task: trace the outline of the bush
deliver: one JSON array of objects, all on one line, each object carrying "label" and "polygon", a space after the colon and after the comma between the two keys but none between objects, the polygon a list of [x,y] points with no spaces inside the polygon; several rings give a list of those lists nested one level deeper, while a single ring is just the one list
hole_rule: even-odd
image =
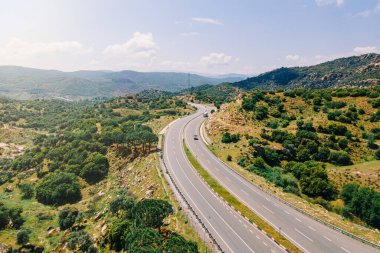
[{"label": "bush", "polygon": [[228,161],[232,161],[232,156],[231,155],[227,155],[226,161],[227,160]]},{"label": "bush", "polygon": [[240,139],[240,135],[238,134],[231,134],[228,132],[224,132],[226,133],[223,133],[221,142],[224,143],[237,143]]},{"label": "bush", "polygon": [[337,165],[342,166],[351,165],[352,163],[350,156],[345,152],[331,152],[330,154],[329,161],[334,164]]},{"label": "bush", "polygon": [[89,234],[82,230],[78,231],[75,231],[70,234],[68,238],[68,248],[73,251],[77,252],[79,251],[91,253],[93,252],[97,252],[96,248],[93,246],[93,242]]},{"label": "bush", "polygon": [[8,226],[12,228],[16,228],[16,229],[20,228],[25,221],[25,220],[21,215],[21,214],[23,210],[22,208],[15,207],[9,208],[5,206],[0,201],[0,231]]},{"label": "bush", "polygon": [[34,194],[34,190],[32,185],[30,184],[21,184],[19,187],[22,193],[22,194],[21,198],[24,199],[30,199],[32,198]]},{"label": "bush", "polygon": [[348,147],[348,140],[345,138],[341,138],[343,139],[339,139],[338,142],[338,146],[342,149],[344,149]]},{"label": "bush", "polygon": [[56,172],[49,174],[43,178],[36,188],[36,197],[38,201],[44,204],[49,205],[63,205],[69,203],[75,203],[81,199],[80,186],[77,178],[74,174],[62,172]]},{"label": "bush", "polygon": [[60,211],[59,216],[59,225],[61,230],[65,230],[69,228],[74,224],[79,213],[79,211],[75,208],[66,207]]},{"label": "bush", "polygon": [[255,111],[256,113],[255,119],[256,118],[258,120],[262,120],[268,117],[268,111],[267,107],[262,106],[258,106]]},{"label": "bush", "polygon": [[30,232],[26,230],[20,230],[19,232],[18,230],[17,236],[16,243],[20,245],[23,245],[29,242],[29,234]]},{"label": "bush", "polygon": [[375,158],[378,160],[380,160],[380,149],[377,149],[375,152]]}]

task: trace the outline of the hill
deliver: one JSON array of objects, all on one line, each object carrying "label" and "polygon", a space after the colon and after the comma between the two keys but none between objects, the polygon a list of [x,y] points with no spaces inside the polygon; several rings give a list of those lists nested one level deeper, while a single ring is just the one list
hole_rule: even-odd
[{"label": "hill", "polygon": [[0,66],[0,96],[22,99],[52,98],[76,99],[98,97],[107,97],[118,96],[127,93],[136,93],[146,89],[155,89],[167,91],[178,91],[187,87],[189,78],[191,86],[198,86],[204,84],[216,84],[224,82],[234,82],[243,79],[239,77],[214,78],[194,74],[167,72],[139,72],[127,70],[118,72],[102,71],[85,71],[65,72],[54,70],[45,70],[12,66]]},{"label": "hill", "polygon": [[366,54],[359,56],[354,56],[346,58],[342,58],[320,64],[313,66],[303,67],[281,68],[241,81],[234,83],[233,86],[249,90],[252,89],[303,88],[311,89],[320,88],[326,88],[330,87],[351,85],[358,86],[364,86],[376,84],[380,84],[380,54]]},{"label": "hill", "polygon": [[[235,100],[224,104],[216,112],[211,114],[206,124],[206,129],[212,142],[210,148],[218,157],[226,162],[249,180],[283,198],[302,209],[345,229],[373,241],[378,241],[378,232],[371,228],[380,228],[380,220],[376,214],[380,203],[371,200],[380,196],[380,182],[378,177],[380,168],[380,86],[360,87],[346,88],[308,89],[300,88],[283,91],[266,91],[256,90],[240,94]],[[369,229],[361,232],[354,223],[357,223]],[[360,192],[366,192],[367,200],[359,196]],[[359,208],[360,203],[366,203],[366,209]],[[352,195],[346,193],[353,187]],[[355,194],[355,202],[350,200]]]}]

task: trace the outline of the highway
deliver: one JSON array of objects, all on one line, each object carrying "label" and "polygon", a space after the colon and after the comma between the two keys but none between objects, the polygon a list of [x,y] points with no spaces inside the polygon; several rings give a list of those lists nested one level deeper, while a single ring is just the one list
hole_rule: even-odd
[{"label": "highway", "polygon": [[[198,111],[194,116],[185,118],[181,122],[178,127],[182,127],[187,123],[184,132],[185,141],[190,150],[204,168],[222,185],[248,207],[274,227],[303,251],[307,253],[371,253],[380,252],[376,249],[351,238],[322,224],[286,205],[270,195],[264,192],[250,182],[240,176],[225,164],[218,159],[207,147],[201,138],[194,140],[194,134],[200,135],[199,130],[200,126],[204,120],[202,113],[210,109],[198,104]],[[179,145],[176,152],[172,157],[181,157],[180,162],[176,165],[182,165],[187,162],[182,159],[184,155],[182,150],[179,146],[181,143],[181,130],[177,128],[175,134],[171,132],[171,145]],[[228,220],[232,219],[225,216],[221,216]],[[197,205],[199,199],[194,197]],[[234,252],[245,252],[240,250],[234,250]],[[181,182],[186,183],[183,179],[179,178]],[[257,250],[257,252],[265,252],[263,251]],[[213,220],[210,224],[214,225]],[[170,162],[175,165],[174,161]]]},{"label": "highway", "polygon": [[164,143],[163,158],[166,168],[187,201],[195,212],[205,225],[223,252],[230,252],[243,253],[247,252],[266,253],[275,253],[285,252],[285,250],[268,237],[262,232],[235,211],[211,190],[196,172],[189,162],[183,148],[183,133],[186,124],[202,115],[201,110],[194,114],[178,120],[172,123],[166,130],[164,137]]}]

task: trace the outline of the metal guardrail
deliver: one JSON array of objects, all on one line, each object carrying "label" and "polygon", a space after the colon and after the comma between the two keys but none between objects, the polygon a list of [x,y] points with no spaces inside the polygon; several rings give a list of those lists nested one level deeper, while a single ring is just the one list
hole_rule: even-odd
[{"label": "metal guardrail", "polygon": [[165,136],[166,135],[162,134],[162,146],[161,151],[160,158],[159,158],[167,175],[169,178],[175,189],[181,197],[188,207],[188,208],[192,213],[198,222],[202,227],[214,244],[220,252],[224,253],[224,252],[221,247],[212,235],[201,219],[197,214],[185,197],[177,185],[172,176],[167,168],[166,164],[163,158],[164,152],[164,147],[163,149]]},{"label": "metal guardrail", "polygon": [[268,191],[248,180],[242,175],[235,170],[233,169],[227,164],[223,161],[221,159],[217,158],[220,161],[230,170],[234,173],[253,186],[264,192],[268,194],[272,197],[294,209],[303,214],[311,218],[316,221],[321,223],[345,235],[375,248],[380,249],[380,245],[377,244],[367,240],[350,232],[339,227],[329,222],[314,216],[311,214],[296,206],[291,203],[288,202]]}]

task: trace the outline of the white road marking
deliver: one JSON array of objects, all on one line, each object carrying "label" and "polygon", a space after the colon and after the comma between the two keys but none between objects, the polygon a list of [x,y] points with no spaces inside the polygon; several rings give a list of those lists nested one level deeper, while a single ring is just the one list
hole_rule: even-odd
[{"label": "white road marking", "polygon": [[290,214],[288,211],[284,210],[284,211],[286,214]]},{"label": "white road marking", "polygon": [[309,226],[308,227],[308,228],[314,231],[316,231],[313,227]]},{"label": "white road marking", "polygon": [[259,236],[256,235],[256,238],[260,240],[261,240]]},{"label": "white road marking", "polygon": [[269,246],[264,242],[262,243],[266,246]]},{"label": "white road marking", "polygon": [[295,218],[297,221],[302,222],[300,219],[296,218]]},{"label": "white road marking", "polygon": [[252,233],[254,232],[252,230],[248,230]]},{"label": "white road marking", "polygon": [[323,236],[325,239],[331,242],[332,240],[325,236]]},{"label": "white road marking", "polygon": [[241,189],[241,190],[245,195],[249,196],[249,194],[245,191]]},{"label": "white road marking", "polygon": [[348,253],[352,253],[351,252],[344,248],[345,247],[340,247],[341,249]]},{"label": "white road marking", "polygon": [[302,235],[306,238],[312,242],[313,242],[313,240],[297,229],[295,227],[295,229],[298,233]]},{"label": "white road marking", "polygon": [[264,205],[262,205],[264,208],[273,214],[275,213]]},{"label": "white road marking", "polygon": [[276,203],[273,204],[277,207],[281,207]]}]

